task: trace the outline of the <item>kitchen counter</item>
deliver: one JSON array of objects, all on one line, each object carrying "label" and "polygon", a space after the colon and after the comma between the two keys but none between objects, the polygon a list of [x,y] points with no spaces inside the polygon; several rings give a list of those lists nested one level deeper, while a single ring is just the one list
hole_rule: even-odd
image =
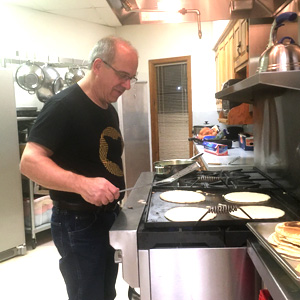
[{"label": "kitchen counter", "polygon": [[283,269],[257,240],[249,240],[248,243],[247,250],[250,257],[255,267],[262,279],[267,288],[270,292],[273,299],[276,300],[300,300],[300,283],[292,279],[288,273]]},{"label": "kitchen counter", "polygon": [[[199,153],[205,153],[201,157],[206,169],[211,171],[218,170],[222,170],[237,169],[241,168],[245,170],[253,169],[254,164],[254,151],[246,151],[238,147],[233,146],[231,149],[228,149],[228,156],[218,156],[210,153],[204,152],[204,147],[195,143],[194,145],[198,152]],[[231,165],[229,162],[237,158]]]}]

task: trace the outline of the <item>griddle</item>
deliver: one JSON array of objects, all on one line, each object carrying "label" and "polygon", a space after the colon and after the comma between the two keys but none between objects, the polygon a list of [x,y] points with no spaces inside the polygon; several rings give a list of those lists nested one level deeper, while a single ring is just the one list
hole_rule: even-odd
[{"label": "griddle", "polygon": [[[254,221],[256,222],[261,221],[269,222],[267,221],[282,221],[291,220],[292,217],[284,205],[277,200],[275,196],[270,193],[270,191],[254,190],[257,192],[268,194],[271,198],[270,200],[261,203],[241,204],[235,204],[238,206],[250,205],[261,206],[268,206],[281,209],[286,212],[283,217],[274,219],[255,219],[251,220],[232,217],[229,213],[221,214],[217,214],[216,218],[208,221],[194,222],[174,222],[170,221],[164,217],[165,213],[170,209],[177,207],[196,207],[205,208],[208,206],[214,206],[218,204],[233,204],[224,199],[223,195],[232,191],[225,192],[220,190],[212,191],[205,190],[207,191],[202,192],[205,196],[206,200],[205,201],[193,204],[181,204],[164,201],[160,198],[160,194],[167,190],[160,190],[152,193],[150,197],[149,202],[146,208],[145,219],[145,228],[177,228],[195,226],[199,227],[206,226],[222,226],[220,227],[229,226],[243,226],[249,222]],[[234,190],[234,192],[238,192],[240,190]]]},{"label": "griddle", "polygon": [[[168,186],[153,186],[148,195],[143,213],[141,217],[137,235],[138,245],[139,249],[148,249],[164,247],[241,247],[246,246],[248,238],[253,237],[253,233],[247,228],[246,224],[252,222],[281,222],[298,219],[297,212],[295,209],[296,202],[292,206],[293,201],[283,188],[267,178],[258,169],[246,170],[237,169],[228,171],[197,171],[183,177]],[[268,206],[281,209],[286,213],[283,217],[274,219],[255,219],[251,220],[232,217],[229,213],[217,215],[214,219],[208,221],[194,222],[174,222],[170,221],[164,217],[167,210],[180,206],[192,206],[199,207],[214,206],[220,203],[225,204],[232,204],[224,199],[223,195],[232,192],[243,192],[241,191],[255,192],[267,194],[271,197],[269,201],[249,205]],[[206,201],[195,204],[181,204],[168,202],[160,199],[160,194],[169,190],[180,190],[197,191],[201,190],[205,196]],[[153,181],[162,180],[162,176],[155,176]],[[248,204],[236,204],[239,205],[246,205]]]}]

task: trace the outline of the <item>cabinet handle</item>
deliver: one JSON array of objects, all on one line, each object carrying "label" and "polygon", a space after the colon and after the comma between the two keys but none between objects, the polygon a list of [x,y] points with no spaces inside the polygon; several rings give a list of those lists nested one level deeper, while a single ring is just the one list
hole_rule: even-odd
[{"label": "cabinet handle", "polygon": [[240,51],[241,46],[241,42],[239,42],[237,46],[237,52],[240,57],[241,54],[241,49]]}]

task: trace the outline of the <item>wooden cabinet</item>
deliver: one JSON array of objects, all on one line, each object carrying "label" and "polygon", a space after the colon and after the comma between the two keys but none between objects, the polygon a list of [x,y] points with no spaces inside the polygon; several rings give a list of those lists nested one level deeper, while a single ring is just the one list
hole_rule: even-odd
[{"label": "wooden cabinet", "polygon": [[220,91],[224,82],[231,78],[234,78],[234,62],[232,58],[233,56],[233,48],[234,44],[233,33],[233,28],[228,34],[224,40],[224,41],[220,43],[217,49],[215,57],[216,67],[216,71],[217,77],[216,82],[217,86],[216,87],[217,91]]},{"label": "wooden cabinet", "polygon": [[234,50],[233,54],[234,66],[236,72],[242,68],[244,68],[248,62],[249,55],[247,54],[249,53],[248,49],[249,45],[248,30],[248,19],[241,19],[243,20],[239,20],[235,23],[233,31],[234,31]]},{"label": "wooden cabinet", "polygon": [[[224,83],[230,79],[244,79],[247,75],[247,68],[249,56],[248,53],[248,19],[243,19],[239,20],[234,20],[230,21],[218,41],[214,48],[215,52],[216,74],[216,91],[218,92],[222,90]],[[222,115],[222,102],[221,98],[216,100],[217,110],[220,116],[219,122],[226,123],[226,115]]]},{"label": "wooden cabinet", "polygon": [[221,91],[223,83],[230,79],[241,78],[239,72],[247,66],[249,57],[248,52],[248,19],[242,19],[240,20],[236,20],[230,21],[228,25],[219,39],[219,40],[214,48],[215,52],[216,72],[216,91]]}]

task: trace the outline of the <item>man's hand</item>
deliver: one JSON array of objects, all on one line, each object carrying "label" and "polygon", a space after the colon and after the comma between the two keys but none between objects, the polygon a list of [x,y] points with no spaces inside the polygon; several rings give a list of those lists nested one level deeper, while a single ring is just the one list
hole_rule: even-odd
[{"label": "man's hand", "polygon": [[119,198],[120,194],[118,188],[114,186],[114,185],[104,178],[99,177],[95,178],[90,178],[84,177],[80,185],[80,189],[79,192],[82,197],[88,202],[97,206],[107,205],[108,204]]}]

